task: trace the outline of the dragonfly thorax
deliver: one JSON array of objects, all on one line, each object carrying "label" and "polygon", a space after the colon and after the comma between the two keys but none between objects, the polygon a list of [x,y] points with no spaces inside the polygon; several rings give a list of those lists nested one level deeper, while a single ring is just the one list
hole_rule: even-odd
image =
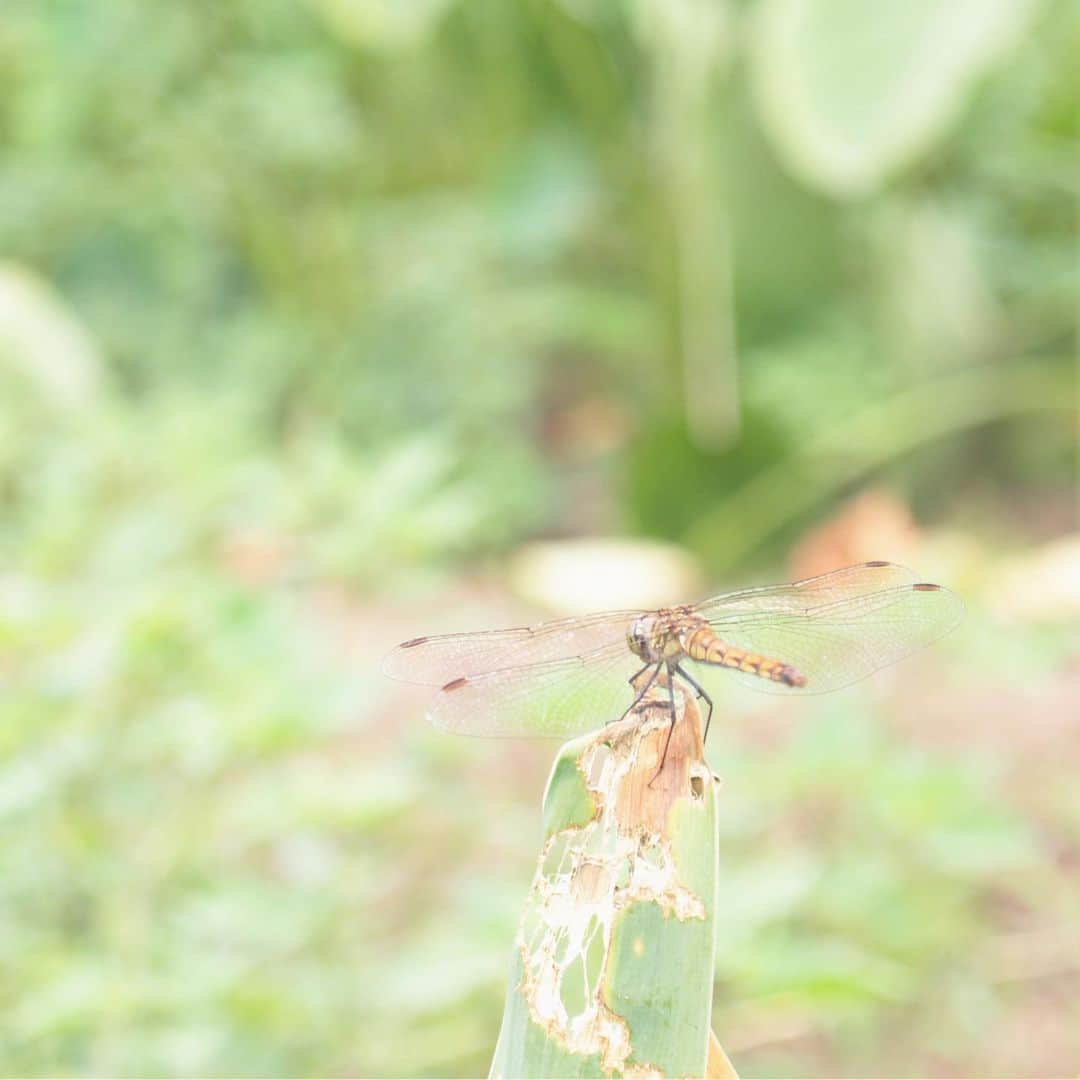
[{"label": "dragonfly thorax", "polygon": [[675,660],[685,654],[680,632],[682,628],[677,621],[663,612],[642,615],[635,619],[627,633],[627,643],[631,651],[646,663],[653,664],[668,660]]}]

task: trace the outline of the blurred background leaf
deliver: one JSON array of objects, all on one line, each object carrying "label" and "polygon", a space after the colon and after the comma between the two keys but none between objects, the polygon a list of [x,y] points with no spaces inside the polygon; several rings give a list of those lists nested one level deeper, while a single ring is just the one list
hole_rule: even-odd
[{"label": "blurred background leaf", "polygon": [[962,109],[978,77],[1021,36],[1036,5],[1035,0],[1001,0],[955,4],[934,0],[876,8],[854,2],[830,3],[825,0],[762,0],[756,19],[753,75],[764,123],[786,161],[805,179],[826,192],[849,197],[869,194],[889,175],[927,151]]}]

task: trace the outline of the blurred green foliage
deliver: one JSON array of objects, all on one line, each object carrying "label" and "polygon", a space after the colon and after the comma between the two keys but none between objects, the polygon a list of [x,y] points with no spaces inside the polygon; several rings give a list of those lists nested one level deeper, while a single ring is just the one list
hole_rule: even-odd
[{"label": "blurred green foliage", "polygon": [[[466,1074],[485,1072],[497,1030],[507,949],[531,871],[546,750],[461,744],[432,733],[374,672],[379,651],[422,627],[400,624],[402,602],[461,605],[462,583],[529,534],[628,530],[683,541],[713,572],[757,571],[869,476],[886,478],[926,519],[971,533],[972,631],[953,647],[956,723],[991,727],[998,695],[1051,732],[1036,769],[1006,771],[1007,755],[916,750],[891,724],[920,706],[859,696],[808,707],[797,735],[770,746],[754,739],[755,713],[713,736],[725,835],[716,1028],[744,1073],[1065,1071],[1080,1023],[1070,983],[1040,981],[1026,997],[987,958],[1008,931],[1074,922],[1080,825],[1071,779],[1077,762],[1051,748],[1075,695],[1066,630],[1052,622],[1006,627],[987,598],[994,559],[1058,529],[1075,475],[1071,356],[1076,346],[1075,174],[1080,10],[1068,1],[901,5],[879,22],[863,4],[442,0],[236,0],[227,4],[12,0],[0,21],[0,959],[0,1064],[10,1074]],[[1025,1045],[1036,1019],[1060,1034]]]},{"label": "blurred green foliage", "polygon": [[[901,6],[903,27],[864,25],[868,13],[806,2],[794,28],[780,2],[705,16],[701,5],[642,3],[423,4],[400,16],[385,2],[189,4],[155,12],[137,0],[117,0],[104,14],[88,3],[12,4],[0,36],[5,164],[0,179],[0,229],[6,254],[42,272],[86,320],[121,388],[144,396],[195,380],[206,398],[241,393],[252,430],[277,444],[305,439],[312,429],[342,434],[353,447],[380,449],[422,430],[493,498],[503,495],[471,540],[530,529],[551,506],[539,474],[548,419],[589,394],[606,396],[634,431],[628,459],[601,464],[625,492],[627,513],[644,530],[688,533],[671,509],[697,500],[730,494],[758,466],[797,458],[799,445],[844,416],[948,367],[978,364],[988,380],[1007,361],[1068,355],[1076,290],[1068,155],[1076,130],[1075,8],[1061,3],[1038,19],[1022,0],[996,0],[960,18],[937,13],[939,5]],[[731,337],[737,352],[716,357],[736,381],[714,392],[693,343]],[[826,200],[835,169],[855,168],[862,201],[844,212]],[[951,467],[987,462],[982,439],[948,448]],[[817,62],[833,73],[832,98],[796,84]],[[916,497],[934,503],[925,460],[902,477]],[[702,425],[691,406],[743,426],[742,440]],[[720,567],[716,530],[697,531],[693,545]],[[881,148],[843,128],[850,121],[901,141]],[[882,40],[893,65],[879,74],[869,59]],[[984,86],[978,77],[1003,49],[1009,59]],[[731,265],[714,265],[695,245],[698,234]],[[1069,433],[1060,432],[1057,470],[1069,468]],[[940,130],[961,109],[966,121],[944,142]],[[802,185],[783,168],[788,155],[800,162]],[[848,161],[847,137],[866,160]],[[884,78],[876,91],[856,81]]]}]

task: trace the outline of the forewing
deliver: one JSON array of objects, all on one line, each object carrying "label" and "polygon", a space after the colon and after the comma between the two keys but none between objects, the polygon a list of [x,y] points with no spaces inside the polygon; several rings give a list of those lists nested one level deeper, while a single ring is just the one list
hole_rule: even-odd
[{"label": "forewing", "polygon": [[401,681],[441,687],[452,680],[519,666],[528,666],[579,657],[601,648],[618,645],[626,652],[626,631],[639,611],[614,611],[552,621],[529,627],[417,638],[399,645],[388,654],[383,663],[383,673]]},{"label": "forewing", "polygon": [[427,713],[434,726],[455,734],[495,737],[541,737],[564,738],[600,727],[619,718],[635,699],[628,680],[642,664],[621,641],[577,657],[521,667],[508,668],[452,680],[436,694]]},{"label": "forewing", "polygon": [[963,605],[958,596],[937,585],[910,582],[863,595],[852,594],[822,601],[823,591],[810,589],[801,594],[802,603],[795,603],[791,593],[762,594],[759,606],[747,602],[713,612],[710,623],[723,642],[792,666],[807,679],[804,687],[792,687],[731,669],[731,673],[753,689],[766,692],[806,694],[827,692],[846,686],[919,650],[955,628],[963,617]]},{"label": "forewing", "polygon": [[874,560],[791,583],[750,588],[719,595],[694,606],[695,610],[710,621],[740,612],[759,614],[770,612],[797,612],[916,583],[920,580],[915,572],[902,565]]}]

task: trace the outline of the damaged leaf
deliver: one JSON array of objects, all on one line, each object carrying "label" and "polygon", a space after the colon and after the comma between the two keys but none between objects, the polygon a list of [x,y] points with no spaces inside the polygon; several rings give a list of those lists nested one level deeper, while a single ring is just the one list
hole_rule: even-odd
[{"label": "damaged leaf", "polygon": [[[502,1025],[491,1071],[491,1076],[706,1076],[724,1056],[718,1045],[710,1052],[717,853],[715,782],[704,760],[700,714],[694,701],[676,684],[677,723],[671,729],[667,682],[660,678],[628,718],[563,746],[556,760],[544,799],[545,840],[517,935]],[[670,742],[663,768],[659,768],[670,730]]]}]

